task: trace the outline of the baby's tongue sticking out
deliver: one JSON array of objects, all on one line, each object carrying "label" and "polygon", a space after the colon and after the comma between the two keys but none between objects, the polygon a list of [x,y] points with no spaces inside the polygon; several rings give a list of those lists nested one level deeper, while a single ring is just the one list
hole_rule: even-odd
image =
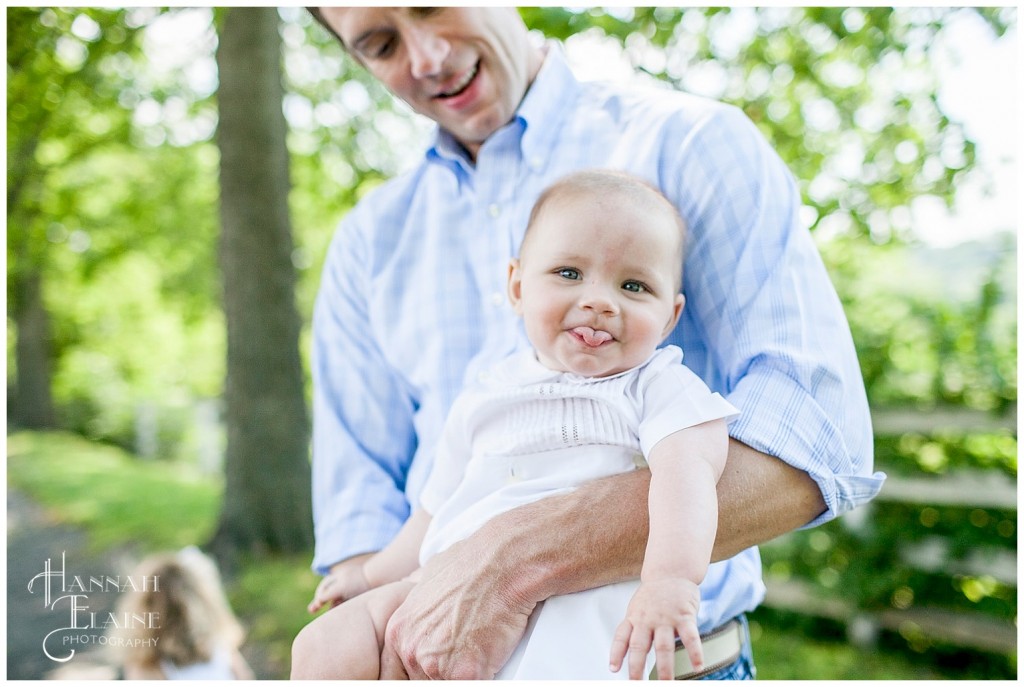
[{"label": "baby's tongue sticking out", "polygon": [[586,345],[596,347],[612,339],[611,333],[601,330],[597,330],[584,326],[573,328],[573,332],[583,340]]}]

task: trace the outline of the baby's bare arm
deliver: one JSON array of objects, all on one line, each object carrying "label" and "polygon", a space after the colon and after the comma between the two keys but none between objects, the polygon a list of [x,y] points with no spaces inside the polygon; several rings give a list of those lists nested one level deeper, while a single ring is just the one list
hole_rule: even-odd
[{"label": "baby's bare arm", "polygon": [[618,671],[628,648],[630,679],[640,679],[646,658],[653,644],[656,652],[659,678],[671,679],[674,665],[674,640],[677,635],[682,639],[694,666],[700,668],[703,660],[696,620],[699,603],[698,586],[705,576],[714,543],[718,518],[716,484],[724,467],[728,450],[728,436],[725,420],[716,420],[676,432],[657,443],[647,458],[652,472],[648,503],[650,528],[639,588],[630,603],[626,617],[617,630],[611,653],[611,668]]}]

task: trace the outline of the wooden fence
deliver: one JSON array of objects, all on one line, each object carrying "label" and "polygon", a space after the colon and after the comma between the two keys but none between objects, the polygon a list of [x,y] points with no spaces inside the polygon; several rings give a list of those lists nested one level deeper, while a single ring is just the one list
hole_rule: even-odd
[{"label": "wooden fence", "polygon": [[[936,608],[908,608],[866,612],[838,595],[824,596],[810,584],[799,580],[774,578],[766,577],[767,596],[763,606],[844,622],[850,642],[862,646],[872,646],[881,630],[893,630],[905,636],[919,635],[967,648],[1005,654],[1015,654],[1017,643],[1017,624],[976,612],[957,612]],[[990,508],[1017,511],[1017,481],[995,471],[963,470],[934,477],[889,476],[876,501],[908,503],[934,506]],[[901,548],[899,555],[903,563],[923,571],[976,576],[987,575],[1009,586],[1017,587],[1017,553],[999,549],[976,549],[960,559],[951,558],[952,543],[940,536],[932,536]],[[909,432],[931,434],[943,429],[965,432],[1017,431],[1016,406],[1009,413],[997,416],[981,413],[945,410],[932,413],[901,411],[872,414],[876,435],[897,435]],[[870,514],[868,510],[852,513],[854,521]]]}]

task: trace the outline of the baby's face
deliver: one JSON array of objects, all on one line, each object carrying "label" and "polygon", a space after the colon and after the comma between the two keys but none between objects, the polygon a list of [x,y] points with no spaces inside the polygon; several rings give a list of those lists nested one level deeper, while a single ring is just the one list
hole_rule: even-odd
[{"label": "baby's face", "polygon": [[550,369],[592,377],[610,376],[644,363],[676,324],[684,302],[675,285],[679,258],[679,227],[666,211],[652,211],[616,194],[607,198],[576,194],[553,199],[530,229],[519,260],[510,267],[509,294],[516,312],[524,318],[525,330],[542,363]]}]

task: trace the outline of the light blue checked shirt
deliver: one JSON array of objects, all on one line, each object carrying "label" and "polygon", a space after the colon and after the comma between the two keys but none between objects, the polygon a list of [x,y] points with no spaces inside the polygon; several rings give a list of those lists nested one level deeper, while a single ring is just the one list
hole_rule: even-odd
[{"label": "light blue checked shirt", "polygon": [[[626,169],[656,184],[679,209],[689,228],[683,290],[687,300],[680,323],[667,342],[682,347],[687,366],[742,411],[730,428],[732,437],[808,472],[819,485],[828,508],[813,524],[828,520],[874,497],[885,475],[872,472],[872,434],[863,383],[844,313],[808,231],[798,225],[799,193],[789,172],[755,127],[738,109],[683,93],[577,82],[554,44],[513,120],[484,143],[474,166],[443,130],[415,169],[373,190],[344,218],[329,249],[313,321],[314,424],[313,487],[316,548],[313,567],[320,572],[350,556],[383,548],[418,502],[447,411],[463,385],[505,355],[528,343],[506,297],[507,262],[516,255],[534,200],[553,180],[582,167]],[[764,596],[758,552],[752,548],[729,561],[713,565],[702,588],[701,630],[756,606]]]}]

